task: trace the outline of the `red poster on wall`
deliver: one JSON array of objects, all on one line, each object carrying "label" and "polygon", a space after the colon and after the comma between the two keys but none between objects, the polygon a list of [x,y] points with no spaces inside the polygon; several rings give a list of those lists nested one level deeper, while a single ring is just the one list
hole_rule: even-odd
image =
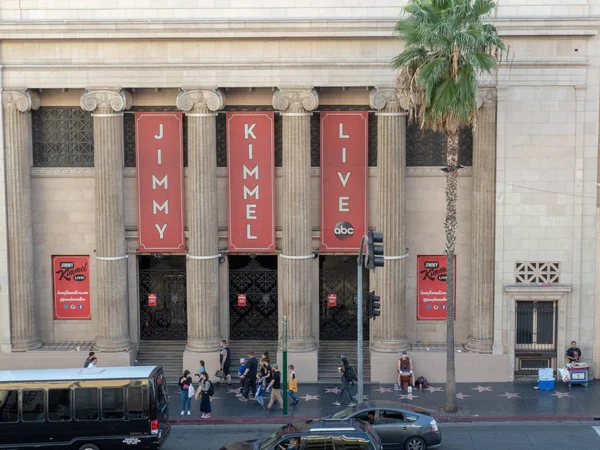
[{"label": "red poster on wall", "polygon": [[364,111],[360,112],[333,112],[327,111],[321,113],[321,252],[358,251],[362,236],[367,232],[368,216],[367,204],[368,186],[368,113]]},{"label": "red poster on wall", "polygon": [[91,320],[89,266],[89,256],[52,256],[53,278],[54,302],[54,320]]},{"label": "red poster on wall", "polygon": [[135,112],[135,119],[138,204],[138,233],[139,249],[140,253],[185,252],[184,217],[184,186],[182,113],[176,112]]},{"label": "red poster on wall", "polygon": [[335,307],[337,304],[337,295],[335,294],[328,294],[328,307]]},{"label": "red poster on wall", "polygon": [[238,294],[238,307],[243,307],[247,306],[246,301],[246,294]]},{"label": "red poster on wall", "polygon": [[229,180],[229,212],[228,231],[230,252],[273,252],[275,248],[274,158],[274,112],[227,112],[227,127],[228,176]]},{"label": "red poster on wall", "polygon": [[151,307],[156,307],[157,305],[157,295],[155,294],[148,294],[148,306]]},{"label": "red poster on wall", "polygon": [[[417,257],[417,320],[446,320],[447,296],[447,274],[446,257],[442,255],[422,255]],[[455,263],[454,284],[456,293],[456,256]],[[454,315],[456,319],[456,302],[455,300]]]}]

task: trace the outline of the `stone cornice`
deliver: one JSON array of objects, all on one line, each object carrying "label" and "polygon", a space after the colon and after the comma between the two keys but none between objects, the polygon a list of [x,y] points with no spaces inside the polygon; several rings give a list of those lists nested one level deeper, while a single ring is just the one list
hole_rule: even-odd
[{"label": "stone cornice", "polygon": [[[90,167],[75,168],[61,167],[33,167],[30,175],[34,178],[94,178],[94,168]],[[441,166],[428,166],[414,167],[415,166],[406,168],[407,177],[444,177],[445,173],[441,171]],[[123,169],[123,174],[125,178],[136,178],[136,167],[127,167]],[[216,169],[218,178],[225,178],[229,175],[226,167],[220,167]],[[472,167],[465,167],[459,171],[459,176],[468,177],[472,175]],[[311,167],[311,177],[316,178],[320,177],[320,167]],[[369,167],[369,177],[377,176],[378,172],[377,167]],[[283,169],[277,166],[275,173],[277,177],[283,177]],[[186,177],[188,172],[187,167],[184,170]]]},{"label": "stone cornice", "polygon": [[[356,37],[392,37],[397,18],[356,18],[333,17],[329,18],[287,19],[274,18],[270,20],[250,19],[142,21],[0,21],[0,39],[24,39],[33,40],[56,39],[125,39],[142,38],[146,39],[177,38],[205,38],[228,39],[267,38],[333,38]],[[555,18],[499,18],[491,20],[498,28],[501,36],[597,36],[600,23],[600,17],[559,17]]]}]

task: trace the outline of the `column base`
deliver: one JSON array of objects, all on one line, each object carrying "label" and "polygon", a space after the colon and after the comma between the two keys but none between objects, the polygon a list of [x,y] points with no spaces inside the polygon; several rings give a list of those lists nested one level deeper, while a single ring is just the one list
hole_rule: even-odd
[{"label": "column base", "polygon": [[[183,369],[190,371],[192,375],[199,373],[200,363],[198,362],[202,359],[205,363],[205,367],[210,379],[214,381],[215,373],[219,368],[219,357],[220,347],[215,350],[198,352],[186,349],[183,354]],[[193,376],[193,380],[197,382],[198,378]]]},{"label": "column base", "polygon": [[[297,376],[302,382],[313,383],[318,382],[318,351],[315,347],[313,351],[293,352],[288,348],[287,359],[287,365],[294,365]],[[280,371],[288,370],[283,367],[283,351],[278,348],[277,355],[277,361]]]},{"label": "column base", "polygon": [[220,347],[221,337],[213,337],[215,338],[206,339],[188,338],[185,350],[186,351],[194,353],[205,353],[216,352],[220,351]]},{"label": "column base", "polygon": [[468,336],[467,341],[465,345],[466,349],[472,352],[486,354],[492,354],[493,339],[478,339],[471,337],[473,336]]},{"label": "column base", "polygon": [[16,339],[12,339],[12,352],[23,352],[35,350],[41,347],[42,343],[38,337],[32,337],[34,338]]},{"label": "column base", "polygon": [[96,351],[111,353],[112,352],[123,352],[127,351],[133,347],[128,337],[124,337],[122,338],[112,338],[114,339],[97,338],[93,348]]},{"label": "column base", "polygon": [[[309,339],[288,339],[288,352],[299,353],[311,352],[317,350],[317,340],[313,337]],[[279,347],[278,350],[282,350]],[[281,345],[281,342],[278,344]]]},{"label": "column base", "polygon": [[410,343],[405,335],[400,338],[396,339],[385,339],[373,338],[370,345],[372,351],[383,353],[397,353],[408,350],[410,347]]}]

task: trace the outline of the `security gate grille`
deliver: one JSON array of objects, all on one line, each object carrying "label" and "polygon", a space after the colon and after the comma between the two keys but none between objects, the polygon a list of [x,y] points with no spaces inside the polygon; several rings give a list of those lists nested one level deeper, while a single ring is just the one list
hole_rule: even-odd
[{"label": "security gate grille", "polygon": [[553,301],[518,301],[516,307],[516,352],[552,352],[556,351],[557,309],[557,304]]},{"label": "security gate grille", "polygon": [[[357,306],[354,301],[357,293],[357,273],[356,256],[320,256],[320,340],[357,340]],[[368,326],[369,322],[367,312],[367,301],[369,281],[368,271],[363,270],[363,336],[368,340],[369,332]],[[328,294],[336,294],[336,306],[328,306]]]},{"label": "security gate grille", "polygon": [[[230,340],[276,340],[278,336],[277,281],[277,256],[258,256],[252,257],[232,254],[229,258],[230,318]],[[246,294],[246,306],[238,306],[238,294]]]},{"label": "security gate grille", "polygon": [[[186,262],[184,256],[139,256],[139,265],[140,320],[141,324],[140,328],[141,340],[182,340],[187,338],[187,303],[186,280]],[[148,294],[156,294],[156,306],[149,306]]]}]

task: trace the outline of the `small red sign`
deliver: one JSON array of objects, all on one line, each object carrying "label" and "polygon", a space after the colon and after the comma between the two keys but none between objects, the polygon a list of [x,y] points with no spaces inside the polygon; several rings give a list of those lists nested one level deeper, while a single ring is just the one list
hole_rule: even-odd
[{"label": "small red sign", "polygon": [[91,320],[90,293],[90,283],[89,256],[52,256],[53,274],[54,296],[54,319],[57,320]]},{"label": "small red sign", "polygon": [[[447,296],[447,276],[446,257],[442,255],[421,255],[417,257],[417,320],[446,320]],[[454,310],[454,318],[456,318],[456,297],[455,295]],[[455,269],[454,278],[456,287],[456,271]],[[455,267],[456,269],[456,256],[455,258]]]},{"label": "small red sign", "polygon": [[148,306],[151,307],[156,307],[157,305],[157,295],[155,294],[148,294]]},{"label": "small red sign", "polygon": [[327,300],[328,302],[328,307],[335,307],[337,304],[337,298],[336,294],[328,294]]},{"label": "small red sign", "polygon": [[238,305],[239,307],[243,307],[247,306],[246,299],[246,294],[238,294]]}]

